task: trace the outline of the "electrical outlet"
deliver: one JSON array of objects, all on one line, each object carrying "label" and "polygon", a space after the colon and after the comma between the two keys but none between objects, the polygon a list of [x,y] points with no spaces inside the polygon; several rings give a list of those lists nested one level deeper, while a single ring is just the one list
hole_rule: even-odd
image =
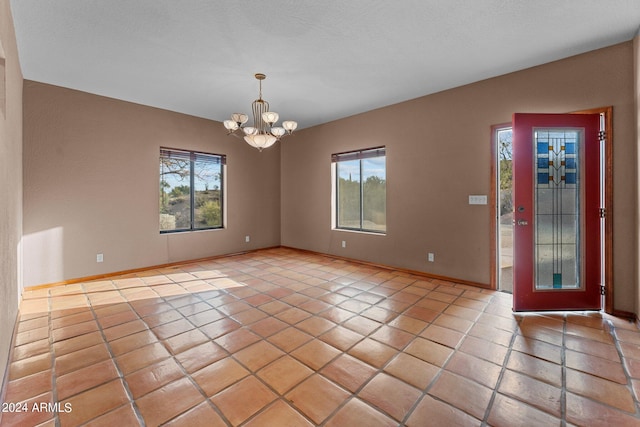
[{"label": "electrical outlet", "polygon": [[432,253],[428,253],[428,261],[430,262],[434,262],[434,254]]},{"label": "electrical outlet", "polygon": [[248,243],[250,242],[250,236],[248,235],[246,236],[245,237],[245,242]]},{"label": "electrical outlet", "polygon": [[341,248],[346,248],[346,241],[342,241],[341,246],[343,247]]},{"label": "electrical outlet", "polygon": [[102,263],[104,259],[104,257],[102,253],[98,253],[96,256],[96,262],[98,263]]}]

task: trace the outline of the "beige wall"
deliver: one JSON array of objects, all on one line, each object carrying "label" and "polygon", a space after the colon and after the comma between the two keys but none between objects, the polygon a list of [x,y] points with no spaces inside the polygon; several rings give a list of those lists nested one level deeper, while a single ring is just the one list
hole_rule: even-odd
[{"label": "beige wall", "polygon": [[636,279],[635,278],[636,290],[635,298],[636,304],[636,315],[640,309],[640,264],[639,260],[640,256],[640,148],[640,59],[640,28],[633,41],[633,64],[634,68],[635,96],[635,113],[636,111],[635,141],[637,165],[635,178],[636,184],[636,225],[634,233],[636,237],[636,251],[634,255],[634,263]]},{"label": "beige wall", "polygon": [[17,315],[19,296],[21,292],[21,253],[20,242],[22,231],[22,94],[23,80],[18,57],[14,30],[9,1],[0,0],[0,29],[1,55],[4,60],[4,79],[0,79],[0,85],[5,85],[0,91],[5,93],[0,102],[0,201],[0,273],[0,385],[5,374],[12,336]]},{"label": "beige wall", "polygon": [[[25,80],[24,91],[24,277],[25,287],[88,276],[279,245],[280,241],[280,156],[278,146],[260,153],[239,139],[227,137],[221,123]],[[228,172],[227,229],[160,235],[158,222],[159,186],[159,150],[161,146],[196,150],[227,155]],[[104,263],[96,263],[96,253],[104,253]],[[245,243],[245,235],[250,235],[251,243]]]},{"label": "beige wall", "polygon": [[[468,205],[468,194],[490,194],[490,125],[510,122],[513,112],[543,112],[558,113],[612,105],[614,109],[614,199],[615,309],[635,312],[636,260],[635,208],[636,184],[630,177],[635,177],[636,164],[635,149],[636,144],[633,81],[633,43],[627,42],[615,46],[383,108],[301,131],[294,141],[286,141],[282,147],[282,245],[348,257],[486,284],[490,282],[490,206]],[[380,145],[387,146],[387,236],[382,236],[331,230],[330,194],[331,190],[330,157],[332,153]],[[435,252],[435,263],[426,262],[427,252]],[[346,249],[340,246],[343,240],[347,243]]]}]

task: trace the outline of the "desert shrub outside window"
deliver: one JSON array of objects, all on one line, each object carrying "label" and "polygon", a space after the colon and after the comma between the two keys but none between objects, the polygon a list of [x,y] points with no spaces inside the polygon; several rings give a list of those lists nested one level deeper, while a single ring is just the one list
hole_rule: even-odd
[{"label": "desert shrub outside window", "polygon": [[386,233],[387,226],[386,221],[386,151],[384,146],[374,148],[342,153],[332,155],[332,163],[335,169],[334,173],[335,197],[334,204],[335,228],[349,230],[379,233]]},{"label": "desert shrub outside window", "polygon": [[223,228],[224,224],[223,213],[223,200],[224,166],[226,162],[226,156],[199,152],[166,148],[160,148],[159,177],[159,225],[160,233],[201,230]]}]

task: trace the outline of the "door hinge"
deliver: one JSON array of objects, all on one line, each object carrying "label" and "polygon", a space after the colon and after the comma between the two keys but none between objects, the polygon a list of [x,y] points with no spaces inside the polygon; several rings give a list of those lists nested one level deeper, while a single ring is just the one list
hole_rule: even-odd
[{"label": "door hinge", "polygon": [[600,287],[600,295],[604,296],[605,294],[605,287],[606,286],[602,285]]},{"label": "door hinge", "polygon": [[600,218],[605,218],[606,216],[606,209],[604,208],[599,208],[599,214]]},{"label": "door hinge", "polygon": [[598,139],[600,142],[604,142],[606,139],[606,131],[599,131],[598,134]]}]

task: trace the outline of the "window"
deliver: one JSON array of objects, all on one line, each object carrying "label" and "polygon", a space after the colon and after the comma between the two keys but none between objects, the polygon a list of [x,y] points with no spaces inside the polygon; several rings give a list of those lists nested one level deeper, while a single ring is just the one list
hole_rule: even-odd
[{"label": "window", "polygon": [[334,166],[335,188],[335,228],[380,233],[386,233],[386,160],[385,147],[374,148],[332,155],[332,162]]},{"label": "window", "polygon": [[223,175],[226,159],[225,155],[217,155],[188,151],[160,148],[160,173],[159,224],[161,233],[223,228]]}]

